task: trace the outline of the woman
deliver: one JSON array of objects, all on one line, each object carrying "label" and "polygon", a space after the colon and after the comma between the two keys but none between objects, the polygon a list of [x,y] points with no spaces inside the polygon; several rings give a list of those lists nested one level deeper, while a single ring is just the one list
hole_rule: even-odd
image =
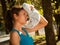
[{"label": "woman", "polygon": [[34,40],[30,37],[28,33],[35,31],[36,31],[41,28],[47,25],[48,22],[47,21],[44,17],[41,16],[40,19],[39,25],[38,23],[34,28],[28,29],[30,28],[22,28],[23,25],[27,23],[25,22],[27,22],[29,17],[28,18],[28,13],[22,8],[24,7],[19,8],[15,7],[14,6],[11,10],[7,11],[7,16],[6,14],[7,21],[7,25],[6,23],[7,28],[10,32],[10,41],[11,45],[34,45]]}]

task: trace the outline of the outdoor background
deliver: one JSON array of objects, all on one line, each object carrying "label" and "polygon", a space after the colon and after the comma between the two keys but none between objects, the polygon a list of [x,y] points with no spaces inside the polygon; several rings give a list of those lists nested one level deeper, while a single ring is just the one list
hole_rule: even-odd
[{"label": "outdoor background", "polygon": [[22,5],[24,2],[30,4],[34,5],[34,7],[38,10],[40,14],[44,16],[48,21],[48,25],[47,26],[42,28],[35,32],[29,33],[32,37],[34,40],[34,45],[60,45],[60,0],[0,0],[0,45],[9,45],[9,37],[10,39],[9,35],[8,30],[7,32],[6,25],[5,27],[7,21],[4,20],[8,19],[4,16],[6,16],[7,9],[8,11],[12,6],[17,5]]}]

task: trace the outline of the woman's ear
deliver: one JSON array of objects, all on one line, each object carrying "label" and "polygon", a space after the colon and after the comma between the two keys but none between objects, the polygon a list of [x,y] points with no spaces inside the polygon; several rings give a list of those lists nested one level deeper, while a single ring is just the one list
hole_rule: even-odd
[{"label": "woman's ear", "polygon": [[15,13],[13,16],[15,20],[17,19],[17,15]]}]

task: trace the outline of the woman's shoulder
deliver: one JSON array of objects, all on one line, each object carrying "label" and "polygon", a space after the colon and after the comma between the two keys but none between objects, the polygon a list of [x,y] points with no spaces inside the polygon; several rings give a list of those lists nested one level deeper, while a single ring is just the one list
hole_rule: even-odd
[{"label": "woman's shoulder", "polygon": [[19,37],[18,33],[16,31],[12,32],[11,30],[10,35],[10,37]]},{"label": "woman's shoulder", "polygon": [[20,38],[17,32],[15,30],[14,32],[10,32],[10,40],[11,44],[15,44],[13,45],[19,44]]}]

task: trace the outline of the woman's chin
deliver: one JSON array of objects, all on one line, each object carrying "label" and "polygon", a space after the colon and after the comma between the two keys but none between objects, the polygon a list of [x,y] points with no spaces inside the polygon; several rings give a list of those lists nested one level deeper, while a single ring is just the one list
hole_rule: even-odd
[{"label": "woman's chin", "polygon": [[25,21],[20,24],[24,25],[28,22],[26,21]]},{"label": "woman's chin", "polygon": [[27,24],[25,23],[27,22],[23,23],[21,24],[23,25]]}]

